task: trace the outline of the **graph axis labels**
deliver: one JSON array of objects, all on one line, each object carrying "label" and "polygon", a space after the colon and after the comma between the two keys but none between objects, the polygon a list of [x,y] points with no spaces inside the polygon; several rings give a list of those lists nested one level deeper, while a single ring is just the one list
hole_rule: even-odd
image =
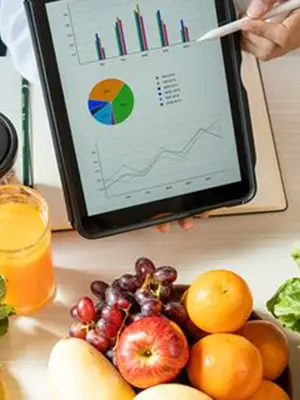
[{"label": "graph axis labels", "polygon": [[93,88],[90,93],[88,101],[88,108],[91,115],[98,123],[109,126],[114,126],[120,124],[129,118],[133,111],[134,107],[134,95],[130,87],[124,82],[115,78],[108,79],[98,82]]}]

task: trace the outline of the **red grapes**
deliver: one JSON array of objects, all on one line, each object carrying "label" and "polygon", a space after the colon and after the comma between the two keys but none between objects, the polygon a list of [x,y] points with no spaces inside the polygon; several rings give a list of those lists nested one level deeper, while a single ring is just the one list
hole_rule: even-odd
[{"label": "red grapes", "polygon": [[77,306],[74,306],[70,311],[70,313],[73,319],[78,320],[79,320],[78,312],[77,310]]},{"label": "red grapes", "polygon": [[119,327],[112,323],[111,321],[103,319],[101,319],[97,322],[96,327],[96,329],[98,333],[109,339],[113,342],[116,338],[119,330]]},{"label": "red grapes", "polygon": [[85,327],[83,326],[81,322],[74,322],[71,326],[69,330],[69,336],[72,337],[85,340],[86,338],[87,333]]},{"label": "red grapes", "polygon": [[167,303],[164,307],[164,313],[167,317],[181,326],[183,325],[188,317],[187,312],[184,306],[179,302],[169,302],[171,303]]},{"label": "red grapes", "polygon": [[90,290],[94,297],[95,301],[88,297],[82,297],[70,311],[71,316],[76,321],[70,326],[69,336],[85,340],[102,353],[115,365],[115,347],[117,343],[118,337],[126,326],[147,316],[160,315],[175,322],[187,331],[193,330],[189,320],[184,306],[173,299],[174,289],[173,285],[177,278],[177,272],[175,268],[167,266],[157,268],[150,259],[143,257],[137,260],[135,264],[135,274],[125,274],[113,281],[110,285],[104,281],[98,280],[91,283]]},{"label": "red grapes", "polygon": [[154,297],[152,293],[151,293],[149,289],[144,289],[146,290],[137,290],[134,296],[138,304],[141,305],[145,302],[152,299]]},{"label": "red grapes", "polygon": [[173,288],[172,284],[168,285],[169,284],[164,284],[160,286],[159,291],[159,297],[162,302],[167,302],[170,298],[173,293]]},{"label": "red grapes", "polygon": [[92,329],[87,333],[86,337],[86,341],[93,345],[94,347],[102,353],[103,353],[106,351],[110,344],[110,342],[107,337],[99,333],[94,329]]},{"label": "red grapes", "polygon": [[80,299],[77,305],[77,311],[78,317],[81,322],[87,322],[85,323],[91,322],[94,320],[96,313],[94,304],[92,300],[88,297],[83,297],[85,298]]},{"label": "red grapes", "polygon": [[155,271],[154,276],[155,280],[164,284],[170,284],[176,281],[177,277],[177,272],[175,268],[168,266],[164,267],[160,267]]},{"label": "red grapes", "polygon": [[153,315],[160,314],[162,310],[162,303],[157,299],[153,298],[143,303],[141,307],[141,311],[142,315],[147,316]]},{"label": "red grapes", "polygon": [[121,289],[127,292],[133,293],[138,289],[140,285],[140,281],[137,276],[136,276],[129,274],[125,274],[120,278],[118,283]]},{"label": "red grapes", "polygon": [[124,316],[121,310],[115,305],[113,306],[105,306],[102,311],[102,316],[101,314],[102,319],[107,320],[111,322],[118,327],[121,327],[122,324],[124,319]]},{"label": "red grapes", "polygon": [[147,258],[143,257],[141,258],[140,258],[136,261],[135,266],[136,273],[139,279],[141,279],[143,282],[148,276],[152,277],[155,272],[156,269],[154,263],[150,260]]},{"label": "red grapes", "polygon": [[112,286],[108,288],[107,289],[105,293],[105,300],[107,304],[113,306],[111,305],[117,304],[119,296],[122,294],[121,289]]},{"label": "red grapes", "polygon": [[96,298],[100,299],[104,299],[106,290],[109,286],[108,284],[102,281],[93,281],[90,287],[91,291]]}]

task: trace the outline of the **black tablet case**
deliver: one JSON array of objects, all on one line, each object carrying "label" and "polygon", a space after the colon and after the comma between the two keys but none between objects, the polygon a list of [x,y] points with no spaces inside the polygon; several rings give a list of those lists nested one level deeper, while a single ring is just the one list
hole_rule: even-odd
[{"label": "black tablet case", "polygon": [[[58,165],[68,212],[70,222],[75,228],[74,221],[74,215],[76,215],[76,205],[71,199],[72,187],[73,183],[68,180],[66,174],[64,166],[64,161],[59,144],[57,142],[57,135],[54,133],[56,125],[51,111],[48,106],[51,102],[47,88],[47,80],[44,79],[43,92],[52,134],[54,137],[53,141]],[[38,65],[40,72],[44,70],[43,59],[41,52],[39,40],[36,36],[35,27],[35,19],[32,0],[24,0],[25,11],[28,19],[37,60]],[[256,162],[256,156],[254,138],[252,131],[252,125],[249,106],[248,105],[244,110],[244,120],[251,129],[249,129],[249,135],[247,139],[249,146],[251,162],[254,169]],[[227,5],[229,8],[230,15],[235,15],[235,8],[233,0],[228,0]],[[240,33],[236,33],[232,36],[236,46],[240,46],[240,40],[241,36]],[[242,55],[241,51],[238,55],[239,70],[241,71],[242,63]],[[247,93],[244,87],[242,89],[243,93],[242,94],[247,100]],[[165,220],[169,220],[167,216]],[[73,157],[75,157],[74,153]]]}]

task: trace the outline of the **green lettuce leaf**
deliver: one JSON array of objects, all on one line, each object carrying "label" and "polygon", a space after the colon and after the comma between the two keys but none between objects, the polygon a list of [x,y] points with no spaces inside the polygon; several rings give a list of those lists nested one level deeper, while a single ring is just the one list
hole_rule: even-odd
[{"label": "green lettuce leaf", "polygon": [[296,263],[300,271],[300,241],[298,241],[293,244],[291,252],[291,256]]},{"label": "green lettuce leaf", "polygon": [[0,321],[0,337],[7,333],[9,324],[9,318],[7,317],[1,320]]},{"label": "green lettuce leaf", "polygon": [[282,285],[279,288],[272,298],[266,303],[268,311],[277,319],[280,320],[283,325],[284,326],[292,331],[299,332],[300,334],[300,278],[292,278],[287,281]]},{"label": "green lettuce leaf", "polygon": [[0,303],[5,299],[6,295],[6,281],[3,275],[0,275]]},{"label": "green lettuce leaf", "polygon": [[0,304],[0,321],[15,314],[15,311],[13,307],[9,305],[4,304]]}]

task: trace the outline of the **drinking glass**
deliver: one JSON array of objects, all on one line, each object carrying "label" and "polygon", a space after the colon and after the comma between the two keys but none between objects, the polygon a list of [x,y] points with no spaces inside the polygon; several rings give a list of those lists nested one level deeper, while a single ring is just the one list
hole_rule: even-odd
[{"label": "drinking glass", "polygon": [[25,315],[40,308],[51,300],[55,293],[55,281],[51,250],[51,234],[48,203],[37,192],[21,185],[2,185],[0,189],[0,274],[4,276],[7,283],[7,291],[5,302],[10,305],[14,306],[17,314]]}]

